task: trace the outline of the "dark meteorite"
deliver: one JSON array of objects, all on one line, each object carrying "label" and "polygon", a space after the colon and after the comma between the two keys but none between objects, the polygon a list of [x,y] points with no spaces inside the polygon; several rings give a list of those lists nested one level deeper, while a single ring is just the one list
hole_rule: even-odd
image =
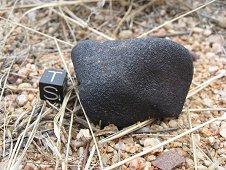
[{"label": "dark meteorite", "polygon": [[80,81],[80,93],[81,102],[88,116],[92,122],[96,124],[100,121],[103,126],[112,123],[120,127],[124,127],[132,124],[152,117],[159,118],[178,116],[181,111],[187,95],[193,74],[193,65],[191,56],[187,49],[180,45],[169,40],[157,38],[148,38],[144,39],[114,40],[101,41],[89,40],[79,42],[72,51],[72,59],[78,80]]}]

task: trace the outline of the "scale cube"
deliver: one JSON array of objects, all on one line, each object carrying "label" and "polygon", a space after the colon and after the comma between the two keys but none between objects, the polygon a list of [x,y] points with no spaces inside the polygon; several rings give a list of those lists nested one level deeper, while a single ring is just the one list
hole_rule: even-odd
[{"label": "scale cube", "polygon": [[64,70],[54,70],[46,69],[39,82],[39,84],[40,98],[43,100],[47,100],[53,103],[57,102],[58,103],[62,103],[65,95],[67,83],[67,72]]}]

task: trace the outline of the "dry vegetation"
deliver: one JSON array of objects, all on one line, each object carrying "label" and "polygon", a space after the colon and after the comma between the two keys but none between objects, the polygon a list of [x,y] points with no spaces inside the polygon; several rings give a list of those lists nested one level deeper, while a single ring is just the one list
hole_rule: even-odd
[{"label": "dry vegetation", "polygon": [[[225,170],[226,164],[226,54],[225,46],[226,30],[226,2],[222,0],[207,1],[203,0],[198,1],[192,0],[136,0],[78,0],[74,1],[28,0],[0,0],[0,15],[0,133],[0,169],[23,169],[27,170],[38,169],[106,169],[159,169],[153,165],[153,161],[166,150],[175,150],[185,158],[185,163],[178,169],[196,169]],[[149,120],[119,131],[113,124],[102,129],[89,123],[79,100],[74,72],[70,57],[71,48],[79,41],[86,39],[123,39],[133,37],[146,37],[144,36],[162,37],[169,38],[183,45],[193,53],[195,69],[192,85],[183,110],[178,119],[166,119],[157,123]],[[70,75],[68,80],[69,88],[63,104],[53,104],[39,100],[38,83],[40,77],[46,68],[53,69],[66,69]]]}]

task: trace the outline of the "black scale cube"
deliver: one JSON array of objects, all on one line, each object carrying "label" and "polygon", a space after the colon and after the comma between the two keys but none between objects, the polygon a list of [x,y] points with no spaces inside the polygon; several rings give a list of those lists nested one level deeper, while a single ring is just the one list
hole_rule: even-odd
[{"label": "black scale cube", "polygon": [[62,103],[65,95],[67,83],[67,72],[64,70],[54,70],[46,69],[39,82],[39,84],[40,98],[43,100],[47,100],[51,102],[52,103]]}]

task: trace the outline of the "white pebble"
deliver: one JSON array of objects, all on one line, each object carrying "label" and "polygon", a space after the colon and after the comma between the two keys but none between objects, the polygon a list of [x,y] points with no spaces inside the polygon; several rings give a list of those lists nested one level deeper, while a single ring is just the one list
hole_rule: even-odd
[{"label": "white pebble", "polygon": [[177,121],[172,119],[172,120],[169,121],[169,127],[174,128],[178,127]]},{"label": "white pebble", "polygon": [[193,134],[193,138],[197,145],[198,144],[199,145],[200,144],[200,140],[201,138],[199,134]]},{"label": "white pebble", "polygon": [[204,160],[204,164],[208,167],[212,164],[211,161],[208,160]]},{"label": "white pebble", "polygon": [[[148,138],[144,140],[144,147],[152,147],[157,145],[161,143],[159,139],[155,138]],[[163,151],[163,147],[164,146],[160,147],[152,151],[152,153],[161,152]]]},{"label": "white pebble", "polygon": [[205,166],[202,165],[198,166],[197,165],[197,170],[207,170],[209,169]]},{"label": "white pebble", "polygon": [[219,68],[216,66],[212,66],[210,67],[209,68],[209,72],[212,73],[218,71]]},{"label": "white pebble", "polygon": [[212,136],[208,138],[209,143],[212,145],[215,143],[215,138]]},{"label": "white pebble", "polygon": [[203,34],[206,36],[208,36],[212,34],[212,31],[209,29],[205,29],[207,30],[204,30]]},{"label": "white pebble", "polygon": [[203,31],[203,29],[198,27],[195,27],[195,29],[194,27],[192,31],[195,33],[202,33]]},{"label": "white pebble", "polygon": [[23,95],[19,95],[16,100],[19,106],[23,106],[27,103],[28,99],[27,96],[22,94]]},{"label": "white pebble", "polygon": [[22,83],[18,85],[18,88],[21,89],[31,88],[33,86],[29,83]]},{"label": "white pebble", "polygon": [[28,72],[28,70],[25,66],[25,68],[21,68],[18,72],[19,75],[27,76]]},{"label": "white pebble", "polygon": [[207,106],[211,106],[213,102],[212,100],[208,98],[204,98],[203,101]]},{"label": "white pebble", "polygon": [[124,30],[119,33],[119,37],[123,39],[131,38],[132,36],[132,31],[128,30]]},{"label": "white pebble", "polygon": [[226,170],[226,168],[225,168],[221,166],[216,166],[218,167],[214,170]]},{"label": "white pebble", "polygon": [[219,130],[220,135],[226,139],[226,124],[222,124],[220,128],[220,132]]},{"label": "white pebble", "polygon": [[197,151],[196,153],[197,157],[198,158],[203,160],[204,158],[204,156],[202,152],[201,151]]}]

